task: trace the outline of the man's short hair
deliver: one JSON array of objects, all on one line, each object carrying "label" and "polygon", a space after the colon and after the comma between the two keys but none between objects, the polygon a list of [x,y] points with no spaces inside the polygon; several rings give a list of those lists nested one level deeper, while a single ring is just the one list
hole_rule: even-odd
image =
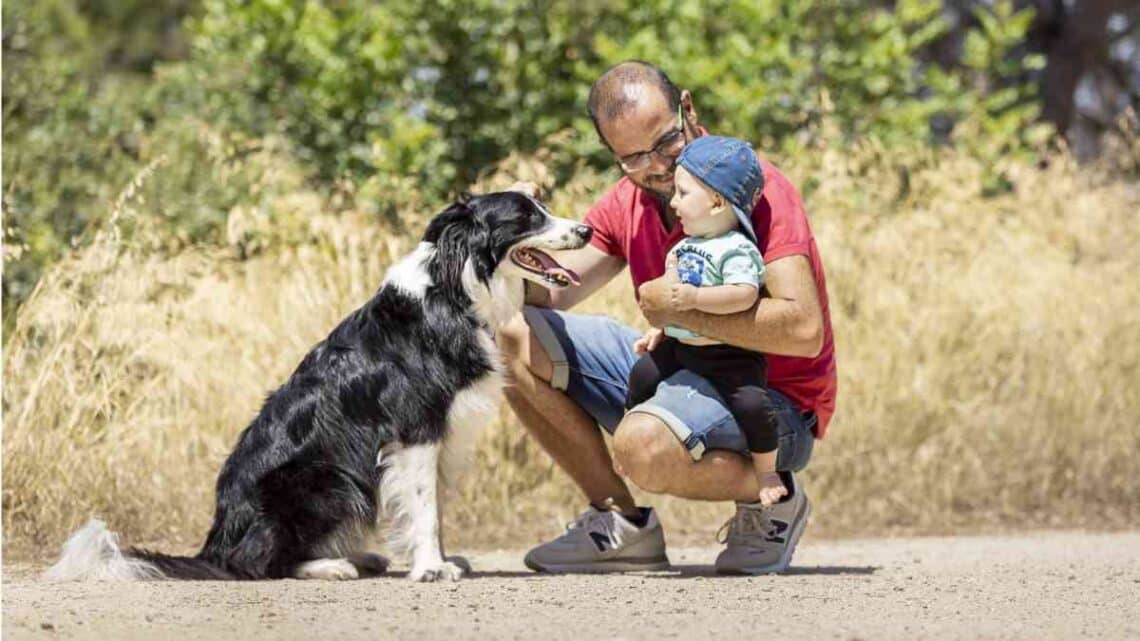
[{"label": "man's short hair", "polygon": [[661,69],[650,63],[639,60],[628,60],[613,66],[601,75],[591,86],[587,106],[590,117],[598,136],[608,148],[609,144],[602,133],[600,125],[601,121],[610,121],[626,113],[634,107],[634,103],[629,100],[622,89],[629,84],[645,84],[657,88],[666,97],[671,109],[675,111],[680,104],[681,92],[678,88]]}]

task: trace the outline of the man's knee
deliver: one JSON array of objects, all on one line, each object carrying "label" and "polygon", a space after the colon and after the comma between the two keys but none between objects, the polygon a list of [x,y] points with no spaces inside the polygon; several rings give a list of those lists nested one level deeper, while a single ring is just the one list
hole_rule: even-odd
[{"label": "man's knee", "polygon": [[639,412],[635,412],[626,415],[615,431],[613,442],[615,465],[620,473],[627,477],[643,490],[656,493],[667,493],[671,485],[670,480],[675,475],[678,462],[688,462],[687,458],[678,458],[684,448],[665,424],[654,416]]}]

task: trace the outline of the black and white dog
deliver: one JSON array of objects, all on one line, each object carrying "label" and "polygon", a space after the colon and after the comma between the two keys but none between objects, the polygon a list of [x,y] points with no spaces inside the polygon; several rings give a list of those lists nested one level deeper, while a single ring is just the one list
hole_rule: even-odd
[{"label": "black and white dog", "polygon": [[381,514],[390,520],[398,550],[410,553],[412,580],[459,579],[465,568],[444,558],[440,542],[438,476],[451,480],[470,453],[479,430],[498,407],[502,382],[493,330],[523,307],[524,279],[555,289],[578,284],[578,277],[541,250],[578,249],[590,239],[591,228],[552,215],[541,203],[521,193],[503,192],[464,198],[432,218],[418,248],[391,267],[376,296],[350,315],[305,357],[286,383],[268,397],[256,419],[244,431],[217,478],[215,519],[202,550],[194,557],[180,557],[134,549],[121,551],[103,523],[94,519],[68,539],[61,560],[46,573],[50,579],[115,578],[228,579],[303,578],[348,579],[387,568],[383,557],[361,554],[363,542]]}]

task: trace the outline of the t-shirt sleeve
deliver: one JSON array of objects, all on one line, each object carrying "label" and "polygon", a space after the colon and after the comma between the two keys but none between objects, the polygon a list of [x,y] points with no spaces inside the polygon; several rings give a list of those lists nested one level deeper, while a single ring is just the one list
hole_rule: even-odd
[{"label": "t-shirt sleeve", "polygon": [[721,262],[720,269],[723,283],[727,285],[745,284],[758,287],[764,283],[764,272],[763,261],[758,250],[750,242],[728,251]]},{"label": "t-shirt sleeve", "polygon": [[[771,165],[764,162],[765,186],[762,194],[769,208],[769,218],[765,221],[769,227],[764,259],[769,263],[791,255],[810,255],[812,240],[812,234],[800,194],[785,176]],[[753,219],[755,226],[760,220],[757,215],[763,203],[754,210]]]},{"label": "t-shirt sleeve", "polygon": [[625,259],[620,231],[621,209],[619,203],[618,190],[615,186],[593,205],[582,222],[594,230],[590,240],[591,245],[609,255]]}]

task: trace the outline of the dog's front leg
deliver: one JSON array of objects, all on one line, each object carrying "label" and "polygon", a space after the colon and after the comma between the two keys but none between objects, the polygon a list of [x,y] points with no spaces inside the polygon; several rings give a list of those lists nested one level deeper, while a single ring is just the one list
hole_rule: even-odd
[{"label": "dog's front leg", "polygon": [[412,565],[408,578],[419,581],[457,580],[463,575],[463,568],[443,558],[440,541],[438,490],[438,471],[440,448],[438,444],[422,444],[403,448],[385,457],[382,492],[395,504],[397,536],[403,546],[410,550]]}]

